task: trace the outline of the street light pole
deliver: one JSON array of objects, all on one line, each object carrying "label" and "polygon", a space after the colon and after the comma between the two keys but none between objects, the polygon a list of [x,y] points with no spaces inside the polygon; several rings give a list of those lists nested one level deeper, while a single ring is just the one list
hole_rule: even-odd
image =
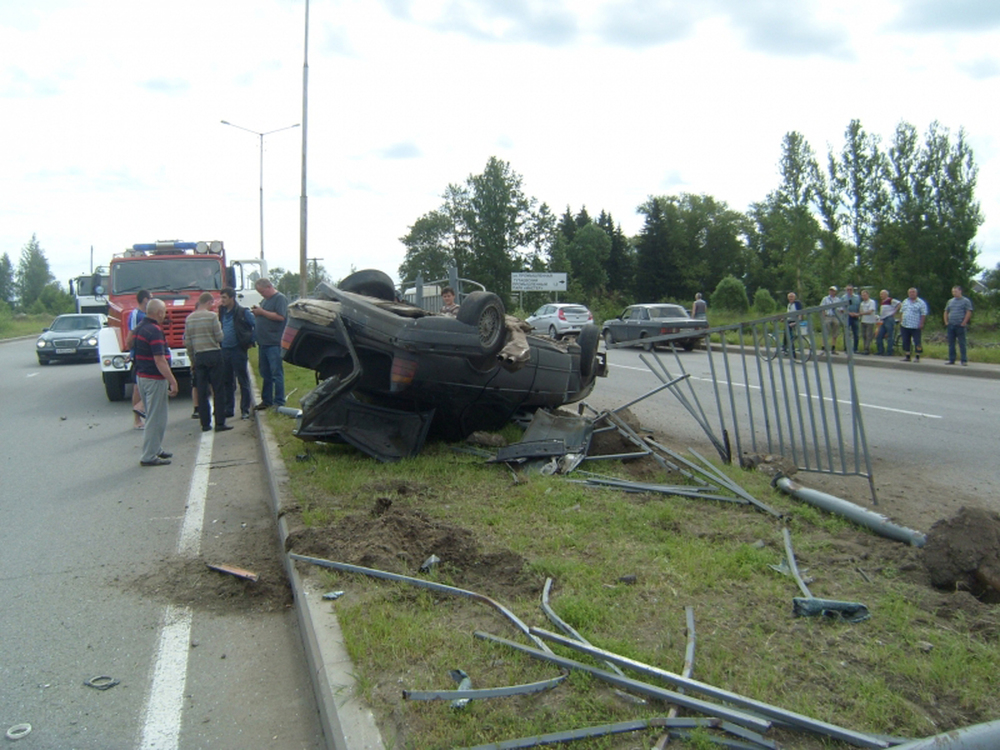
[{"label": "street light pole", "polygon": [[263,142],[264,136],[290,129],[300,127],[299,123],[270,131],[262,132],[257,131],[238,125],[232,123],[222,119],[220,123],[257,135],[259,139],[259,202],[260,244],[260,258],[264,259],[264,241],[263,196]]}]

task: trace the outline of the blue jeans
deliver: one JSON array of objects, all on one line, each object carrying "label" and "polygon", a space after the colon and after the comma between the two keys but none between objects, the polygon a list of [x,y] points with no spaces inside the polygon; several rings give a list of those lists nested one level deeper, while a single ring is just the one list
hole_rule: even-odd
[{"label": "blue jeans", "polygon": [[285,404],[285,397],[282,350],[280,345],[259,345],[259,367],[262,380],[261,401],[265,406],[281,406]]},{"label": "blue jeans", "polygon": [[877,354],[881,355],[886,354],[884,341],[888,340],[888,356],[893,356],[893,337],[895,320],[891,318],[885,318],[879,327],[876,339],[876,344]]},{"label": "blue jeans", "polygon": [[948,361],[953,362],[956,360],[956,340],[958,341],[962,363],[967,363],[967,348],[966,327],[959,324],[948,324],[947,329],[948,353]]}]

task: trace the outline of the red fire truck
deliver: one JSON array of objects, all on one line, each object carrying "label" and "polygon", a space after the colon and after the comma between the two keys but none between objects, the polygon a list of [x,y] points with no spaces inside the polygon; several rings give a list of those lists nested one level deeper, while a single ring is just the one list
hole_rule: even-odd
[{"label": "red fire truck", "polygon": [[223,287],[231,286],[235,289],[239,303],[248,307],[262,301],[254,286],[255,282],[266,275],[266,262],[262,259],[244,260],[227,262],[222,241],[198,242],[158,241],[154,243],[137,244],[112,258],[109,270],[109,287],[106,291],[108,302],[108,326],[101,331],[98,344],[100,366],[107,396],[110,401],[124,400],[129,381],[130,353],[124,346],[130,314],[137,305],[136,294],[143,288],[166,303],[167,313],[162,326],[171,352],[171,368],[177,377],[190,377],[190,361],[184,348],[183,337],[186,318],[193,311],[202,292],[211,291],[217,300]]}]

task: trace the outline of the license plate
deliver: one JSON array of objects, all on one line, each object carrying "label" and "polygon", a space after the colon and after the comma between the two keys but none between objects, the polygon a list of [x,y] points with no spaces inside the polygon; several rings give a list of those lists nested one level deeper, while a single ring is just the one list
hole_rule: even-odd
[{"label": "license plate", "polygon": [[57,348],[55,351],[56,354],[63,355],[73,354],[77,353],[77,348]]}]

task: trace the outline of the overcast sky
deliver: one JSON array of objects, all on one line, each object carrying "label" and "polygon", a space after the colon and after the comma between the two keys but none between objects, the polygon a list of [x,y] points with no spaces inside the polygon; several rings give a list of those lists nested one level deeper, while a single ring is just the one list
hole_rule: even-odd
[{"label": "overcast sky", "polygon": [[[650,195],[706,193],[743,212],[777,186],[781,139],[789,130],[801,131],[821,159],[843,145],[843,132],[853,117],[888,144],[903,119],[923,133],[934,119],[955,133],[964,127],[980,169],[977,193],[986,219],[976,240],[984,268],[1000,264],[1000,156],[997,137],[1000,72],[1000,3],[995,0],[621,0],[311,0],[308,63],[308,250],[337,280],[354,268],[378,267],[395,277],[405,251],[399,239],[422,214],[438,208],[445,188],[483,170],[490,155],[507,161],[523,178],[525,191],[560,214],[567,208],[609,212],[630,236],[642,227],[636,208]],[[222,119],[261,133],[302,122],[305,0],[0,0],[0,248],[15,264],[34,233],[61,283],[95,266],[134,243],[168,239],[224,241],[230,259],[259,255],[259,136],[219,123]],[[269,265],[298,270],[303,129],[296,128],[264,137],[264,249]]]}]

